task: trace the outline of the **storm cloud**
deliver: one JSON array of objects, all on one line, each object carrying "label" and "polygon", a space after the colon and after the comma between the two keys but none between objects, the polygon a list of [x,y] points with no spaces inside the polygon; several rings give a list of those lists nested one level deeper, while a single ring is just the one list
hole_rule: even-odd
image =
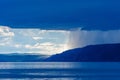
[{"label": "storm cloud", "polygon": [[71,30],[69,36],[69,41],[68,42],[69,48],[75,48],[84,47],[88,45],[104,44],[105,44],[120,43],[120,30],[110,30],[106,31],[94,30],[89,31],[80,29],[75,29],[77,30]]}]

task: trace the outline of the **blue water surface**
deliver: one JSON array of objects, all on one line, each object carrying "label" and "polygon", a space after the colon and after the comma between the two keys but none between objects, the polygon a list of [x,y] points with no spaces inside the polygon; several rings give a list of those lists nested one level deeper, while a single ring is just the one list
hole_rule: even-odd
[{"label": "blue water surface", "polygon": [[120,80],[120,62],[1,62],[0,65],[0,79],[5,80]]}]

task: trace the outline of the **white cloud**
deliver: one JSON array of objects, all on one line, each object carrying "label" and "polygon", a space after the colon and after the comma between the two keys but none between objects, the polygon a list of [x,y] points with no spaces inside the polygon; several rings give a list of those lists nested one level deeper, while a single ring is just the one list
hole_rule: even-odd
[{"label": "white cloud", "polygon": [[11,38],[7,37],[3,37],[5,38],[1,38],[0,42],[0,46],[5,46],[10,44],[11,40]]},{"label": "white cloud", "polygon": [[59,33],[66,33],[70,31],[60,30],[40,30],[39,34],[52,33],[56,33],[54,32]]},{"label": "white cloud", "polygon": [[105,44],[116,43],[120,43],[120,30],[112,30],[106,31],[94,30],[90,31],[78,29],[76,30],[74,30],[70,32],[69,37],[69,41],[68,42],[69,48],[74,48],[83,47],[88,45],[101,44]]},{"label": "white cloud", "polygon": [[60,30],[48,30],[32,29],[13,29],[6,26],[0,26],[0,54],[1,52],[5,53],[8,52],[6,53],[17,52],[26,53],[30,53],[34,52],[32,53],[49,54],[47,55],[59,53],[65,50],[66,50],[67,46],[66,48],[66,40],[67,40],[66,36],[68,35],[68,31]]},{"label": "white cloud", "polygon": [[14,32],[11,32],[9,27],[5,26],[0,26],[0,36],[2,36],[7,37],[5,36],[9,37],[14,36]]},{"label": "white cloud", "polygon": [[35,40],[39,40],[43,39],[43,37],[39,37],[35,36],[37,37],[31,37]]},{"label": "white cloud", "polygon": [[36,52],[36,51],[42,54],[43,52],[43,54],[47,54],[51,55],[49,54],[54,54],[62,52],[66,50],[66,44],[56,44],[48,42],[44,43],[37,43],[34,45],[28,45],[30,44],[25,45],[25,48],[33,50],[36,50],[31,52]]},{"label": "white cloud", "polygon": [[14,44],[13,46],[16,48],[20,48],[24,45],[18,44]]},{"label": "white cloud", "polygon": [[12,32],[10,28],[6,26],[0,26],[0,46],[6,46],[7,44],[7,46],[11,43],[12,39],[14,36],[15,35],[14,32]]}]

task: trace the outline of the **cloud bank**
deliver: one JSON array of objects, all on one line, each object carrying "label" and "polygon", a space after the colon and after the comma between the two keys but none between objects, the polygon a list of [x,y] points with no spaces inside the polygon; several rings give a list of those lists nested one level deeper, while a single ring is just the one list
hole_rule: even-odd
[{"label": "cloud bank", "polygon": [[49,30],[33,29],[14,29],[7,26],[0,26],[0,54],[5,53],[3,54],[8,53],[6,54],[11,53],[30,53],[45,54],[49,55],[53,54],[60,53],[65,50],[66,50],[66,46],[68,31],[60,30]]},{"label": "cloud bank", "polygon": [[77,30],[71,30],[69,35],[69,39],[68,42],[69,48],[76,48],[83,47],[88,45],[103,44],[118,43],[120,43],[120,30],[110,30],[106,31],[94,30],[89,31],[80,29],[75,29]]},{"label": "cloud bank", "polygon": [[118,43],[120,43],[120,30],[110,30],[106,31],[94,30],[87,30],[77,29],[68,31],[62,30],[49,30],[31,29],[16,29],[10,28],[6,26],[0,26],[0,53],[33,53],[46,54],[50,55],[63,52],[64,51],[69,49],[83,47],[88,45],[101,44]]}]

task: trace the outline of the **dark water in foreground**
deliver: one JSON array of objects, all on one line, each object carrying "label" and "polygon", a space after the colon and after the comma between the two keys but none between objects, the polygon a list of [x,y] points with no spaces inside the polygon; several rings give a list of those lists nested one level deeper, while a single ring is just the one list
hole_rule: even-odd
[{"label": "dark water in foreground", "polygon": [[120,80],[120,62],[1,62],[0,65],[0,80]]}]

